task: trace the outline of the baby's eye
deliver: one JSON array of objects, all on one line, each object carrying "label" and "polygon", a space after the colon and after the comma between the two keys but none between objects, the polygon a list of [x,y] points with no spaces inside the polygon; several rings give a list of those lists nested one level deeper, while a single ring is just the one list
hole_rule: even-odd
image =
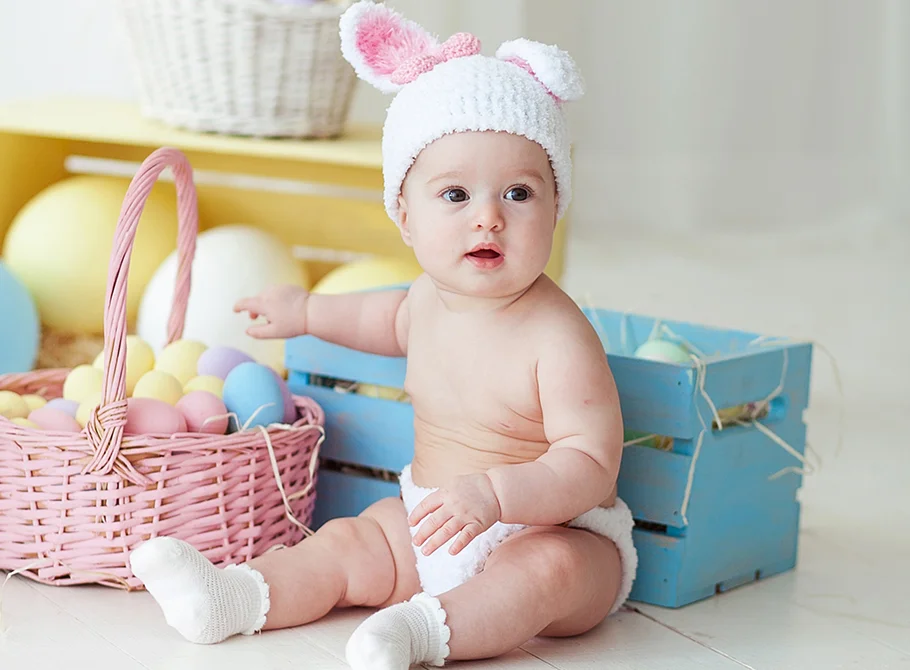
[{"label": "baby's eye", "polygon": [[506,199],[521,202],[526,200],[530,198],[530,192],[527,188],[523,187],[512,187],[506,194]]},{"label": "baby's eye", "polygon": [[442,197],[450,202],[459,203],[466,201],[468,198],[467,192],[460,188],[451,188],[444,192]]}]

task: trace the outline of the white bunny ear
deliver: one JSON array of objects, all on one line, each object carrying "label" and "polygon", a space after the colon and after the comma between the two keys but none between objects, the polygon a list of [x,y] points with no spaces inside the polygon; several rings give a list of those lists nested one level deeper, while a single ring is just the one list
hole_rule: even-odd
[{"label": "white bunny ear", "polygon": [[581,98],[584,93],[584,83],[579,69],[570,55],[557,47],[521,38],[503,43],[496,52],[496,57],[502,60],[514,63],[527,71],[539,81],[553,97],[560,101],[572,101]]},{"label": "white bunny ear", "polygon": [[366,0],[351,5],[342,15],[339,22],[342,54],[353,67],[358,76],[385,93],[392,93],[401,89],[402,83],[392,76],[401,65],[417,56],[426,54],[438,46],[437,39],[420,26],[384,5]]}]

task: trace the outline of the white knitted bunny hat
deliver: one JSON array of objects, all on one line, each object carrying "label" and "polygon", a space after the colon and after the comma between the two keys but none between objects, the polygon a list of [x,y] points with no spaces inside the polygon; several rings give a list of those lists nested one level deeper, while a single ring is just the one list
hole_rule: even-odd
[{"label": "white knitted bunny hat", "polygon": [[541,145],[548,154],[557,185],[557,218],[563,217],[571,199],[571,172],[570,141],[562,103],[583,96],[583,80],[572,58],[559,48],[523,39],[504,42],[493,57],[481,56],[479,39],[468,33],[457,33],[442,44],[420,26],[382,4],[366,0],[351,5],[340,18],[341,52],[360,78],[386,93],[397,93],[387,111],[382,140],[385,209],[392,220],[399,225],[398,198],[402,182],[419,152],[445,134],[462,131],[503,131],[520,135]]}]

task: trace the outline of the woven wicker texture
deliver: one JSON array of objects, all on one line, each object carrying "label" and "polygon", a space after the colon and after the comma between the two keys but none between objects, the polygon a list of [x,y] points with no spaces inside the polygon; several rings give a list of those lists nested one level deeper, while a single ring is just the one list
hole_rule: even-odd
[{"label": "woven wicker texture", "polygon": [[118,7],[125,24],[137,78],[141,108],[145,116],[185,129],[241,135],[276,137],[333,137],[344,131],[357,75],[342,57],[338,21],[350,1],[323,2],[312,5],[279,4],[270,0],[120,0]]},{"label": "woven wicker texture", "polygon": [[[35,580],[53,584],[97,583],[131,589],[142,586],[128,568],[128,554],[137,544],[153,536],[168,535],[189,541],[215,563],[243,562],[276,546],[294,544],[308,532],[315,496],[315,478],[319,447],[324,437],[324,413],[310,398],[295,397],[301,415],[293,425],[251,429],[228,435],[193,434],[123,435],[127,406],[125,376],[126,330],[126,283],[133,240],[145,200],[161,172],[169,166],[175,174],[179,207],[178,278],[168,330],[169,342],[181,337],[189,294],[197,225],[196,194],[187,157],[173,148],[157,149],[145,160],[127,190],[116,232],[110,264],[105,310],[103,401],[81,433],[46,431],[20,426],[0,417],[0,569],[16,570]],[[60,398],[68,368],[0,375],[0,389]]]}]

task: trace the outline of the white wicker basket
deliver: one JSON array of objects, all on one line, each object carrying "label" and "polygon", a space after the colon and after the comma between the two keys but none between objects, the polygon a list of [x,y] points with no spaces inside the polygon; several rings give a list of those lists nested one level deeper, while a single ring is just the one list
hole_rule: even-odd
[{"label": "white wicker basket", "polygon": [[142,115],[182,128],[227,134],[272,137],[333,137],[343,132],[357,75],[341,55],[338,22],[351,0],[317,2],[311,6],[271,0],[119,0],[118,5],[125,23],[137,74]]}]

